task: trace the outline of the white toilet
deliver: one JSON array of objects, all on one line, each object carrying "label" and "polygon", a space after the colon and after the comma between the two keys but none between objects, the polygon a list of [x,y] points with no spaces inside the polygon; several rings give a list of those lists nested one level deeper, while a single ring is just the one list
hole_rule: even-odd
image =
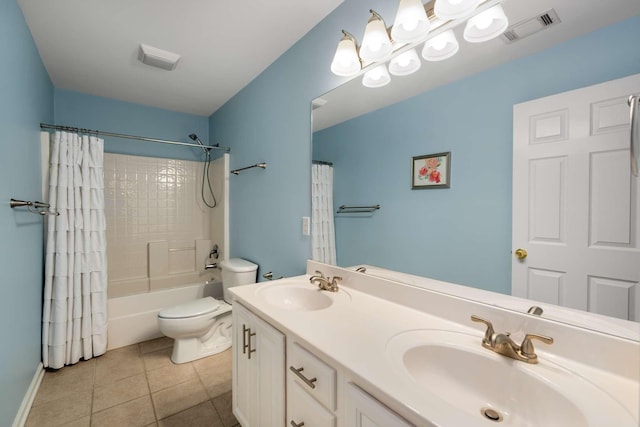
[{"label": "white toilet", "polygon": [[163,334],[175,340],[171,360],[176,364],[188,362],[224,351],[231,346],[231,336],[232,332],[230,296],[228,288],[235,286],[256,283],[257,265],[243,259],[232,258],[220,262],[220,267],[222,271],[223,293],[224,300],[217,300],[211,297],[207,297],[161,310],[158,315],[158,322],[160,330]]}]

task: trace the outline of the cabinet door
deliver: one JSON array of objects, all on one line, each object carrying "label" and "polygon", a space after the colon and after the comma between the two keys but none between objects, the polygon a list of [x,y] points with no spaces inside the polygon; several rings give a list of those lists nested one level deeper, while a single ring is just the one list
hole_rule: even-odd
[{"label": "cabinet door", "polygon": [[232,368],[233,372],[232,389],[232,405],[233,413],[241,425],[247,427],[252,426],[252,416],[256,411],[251,409],[255,401],[256,397],[255,377],[256,373],[254,360],[248,359],[247,348],[248,350],[248,331],[251,327],[251,314],[243,307],[239,303],[234,303],[232,311],[233,337],[232,339],[233,353]]},{"label": "cabinet door", "polygon": [[348,383],[346,387],[346,421],[344,425],[350,427],[410,427],[411,425],[394,413],[380,402],[352,383]]},{"label": "cabinet door", "polygon": [[254,316],[251,332],[255,332],[255,336],[251,337],[251,349],[255,348],[256,352],[252,353],[251,360],[257,367],[256,385],[257,393],[257,400],[256,404],[258,419],[254,425],[279,427],[285,425],[285,362],[284,358],[285,346],[284,335],[267,323]]}]

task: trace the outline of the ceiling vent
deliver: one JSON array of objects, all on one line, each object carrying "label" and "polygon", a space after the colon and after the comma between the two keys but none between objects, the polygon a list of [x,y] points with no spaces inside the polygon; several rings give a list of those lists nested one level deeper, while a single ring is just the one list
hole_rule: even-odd
[{"label": "ceiling vent", "polygon": [[550,27],[561,22],[555,10],[551,9],[537,16],[519,22],[509,27],[501,36],[502,40],[507,43],[511,43],[519,40]]},{"label": "ceiling vent", "polygon": [[138,59],[143,63],[151,66],[170,71],[175,69],[179,60],[181,57],[180,55],[144,44],[140,44]]}]

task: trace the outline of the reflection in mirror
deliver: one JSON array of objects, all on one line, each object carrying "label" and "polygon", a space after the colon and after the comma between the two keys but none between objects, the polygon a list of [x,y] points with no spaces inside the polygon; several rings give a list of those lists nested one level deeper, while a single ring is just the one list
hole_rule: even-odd
[{"label": "reflection in mirror", "polygon": [[[365,88],[358,77],[314,101],[313,122],[313,159],[333,163],[334,186],[333,193],[337,264],[341,266],[374,265],[414,275],[436,279],[508,295],[512,295],[512,267],[521,263],[512,252],[519,248],[512,245],[512,230],[514,143],[514,105],[640,73],[640,55],[634,43],[640,36],[640,4],[632,0],[617,0],[606,5],[594,0],[579,2],[567,0],[532,2],[510,0],[503,5],[511,22],[517,22],[547,6],[555,9],[562,23],[517,42],[508,43],[496,38],[482,51],[460,51],[450,62],[422,64],[420,83],[412,76],[394,78],[388,86],[378,89]],[[627,320],[640,321],[640,242],[638,180],[627,177],[629,241],[625,248],[615,243],[616,250],[635,262],[631,276],[616,282],[593,273],[586,278],[579,297],[564,289],[573,272],[535,271],[540,287],[533,293],[518,294],[530,299],[608,315],[627,312]],[[412,191],[412,157],[451,151],[451,187]],[[335,214],[339,205],[381,205],[380,209],[367,214],[343,215]],[[605,307],[593,303],[603,283],[614,290]],[[638,334],[637,324],[610,318],[612,322]],[[615,123],[619,132],[628,138],[628,109],[625,124]],[[539,169],[552,181],[558,168]],[[542,213],[561,208],[553,204],[540,207]],[[584,182],[583,189],[595,188],[593,178]],[[578,237],[589,242],[587,225]],[[576,265],[589,264],[587,258],[571,260]],[[557,118],[550,116],[546,122],[552,129]],[[567,216],[563,228],[576,219]],[[532,224],[523,224],[525,236]],[[608,23],[602,23],[602,15],[609,15]],[[503,304],[504,298],[496,297],[497,304]],[[480,64],[477,55],[485,55]]]}]

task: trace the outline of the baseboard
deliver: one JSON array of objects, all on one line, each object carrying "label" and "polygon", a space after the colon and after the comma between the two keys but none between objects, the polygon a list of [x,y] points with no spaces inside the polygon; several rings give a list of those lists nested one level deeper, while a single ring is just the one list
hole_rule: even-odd
[{"label": "baseboard", "polygon": [[45,371],[42,362],[40,362],[37,367],[34,376],[28,389],[23,399],[22,403],[14,420],[12,427],[23,427],[25,424],[34,400],[44,376]]}]

